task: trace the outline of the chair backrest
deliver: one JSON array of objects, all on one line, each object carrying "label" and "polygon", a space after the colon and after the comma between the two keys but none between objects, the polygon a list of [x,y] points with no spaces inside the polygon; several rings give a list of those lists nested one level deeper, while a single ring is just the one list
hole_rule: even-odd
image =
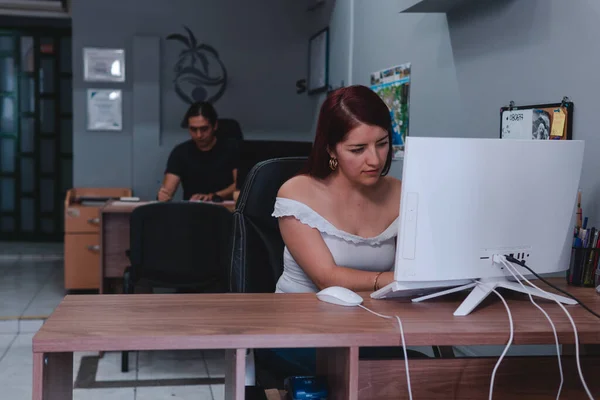
[{"label": "chair backrest", "polygon": [[242,141],[243,139],[243,135],[241,127],[238,121],[234,119],[220,118],[218,121],[218,125],[215,134],[220,137]]},{"label": "chair backrest", "polygon": [[268,160],[258,163],[250,172],[239,195],[236,210],[233,216],[233,227],[231,264],[229,274],[230,291],[234,292],[255,293],[263,293],[274,292],[276,283],[283,270],[283,257],[284,243],[281,237],[277,221],[272,215],[278,190],[285,181],[297,174],[307,161],[307,157],[288,157]]},{"label": "chair backrest", "polygon": [[130,258],[132,266],[132,276],[135,281],[143,279],[164,283],[169,286],[201,286],[212,281],[217,281],[226,290],[230,254],[229,250],[232,222],[232,213],[223,206],[203,203],[179,202],[167,202],[165,203],[155,203],[139,206],[132,212],[130,220]]},{"label": "chair backrest", "polygon": [[240,144],[240,156],[237,177],[237,188],[241,190],[246,179],[253,167],[257,164],[262,161],[279,158],[300,157],[308,157],[312,149],[312,142],[308,141],[294,141],[272,140],[243,140]]}]

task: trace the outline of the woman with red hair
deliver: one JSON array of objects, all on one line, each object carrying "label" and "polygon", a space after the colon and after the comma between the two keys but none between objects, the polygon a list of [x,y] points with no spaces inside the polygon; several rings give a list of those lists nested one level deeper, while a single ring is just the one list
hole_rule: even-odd
[{"label": "woman with red hair", "polygon": [[356,291],[374,291],[392,282],[401,186],[401,181],[387,175],[392,160],[391,122],[389,109],[376,93],[364,86],[350,86],[331,92],[321,107],[314,144],[305,171],[285,183],[279,191],[273,215],[278,218],[282,236],[285,243],[284,258],[284,271],[277,284],[277,293],[301,292],[316,292],[329,286],[340,286]]},{"label": "woman with red hair", "polygon": [[[277,217],[284,242],[284,272],[277,282],[276,293],[316,292],[330,286],[340,286],[356,291],[374,291],[392,282],[400,203],[401,181],[387,175],[391,165],[392,153],[391,119],[389,109],[376,93],[364,86],[351,86],[331,92],[321,107],[314,144],[305,170],[282,185],[277,196],[273,216]],[[316,350],[308,348],[293,349],[259,349],[254,353],[266,365],[274,365],[281,376],[316,374]],[[403,357],[402,348],[377,348],[360,348],[360,357]],[[412,357],[424,357],[420,352],[408,350]]]}]

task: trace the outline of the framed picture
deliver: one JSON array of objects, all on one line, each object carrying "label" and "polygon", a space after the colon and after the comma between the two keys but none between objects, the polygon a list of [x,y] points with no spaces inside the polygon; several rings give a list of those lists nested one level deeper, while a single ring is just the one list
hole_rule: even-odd
[{"label": "framed picture", "polygon": [[328,79],[329,67],[329,28],[325,28],[314,35],[309,39],[308,81],[308,94],[313,94],[323,92],[328,90],[329,83]]},{"label": "framed picture", "polygon": [[572,124],[573,126],[574,102],[564,100],[560,103],[554,103],[530,105],[502,107],[500,111],[501,122],[500,133],[500,139],[541,140],[572,140],[573,132]]},{"label": "framed picture", "polygon": [[118,89],[87,89],[87,129],[91,131],[122,131],[122,91]]},{"label": "framed picture", "polygon": [[125,82],[125,51],[121,49],[91,48],[83,48],[84,66],[84,80],[92,82]]}]

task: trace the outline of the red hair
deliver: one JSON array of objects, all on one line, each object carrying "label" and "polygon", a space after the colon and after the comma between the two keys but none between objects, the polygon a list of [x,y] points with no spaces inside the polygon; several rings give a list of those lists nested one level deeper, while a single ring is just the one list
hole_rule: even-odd
[{"label": "red hair", "polygon": [[322,105],[320,110],[314,143],[306,166],[302,173],[321,179],[326,178],[332,171],[329,166],[330,155],[327,150],[332,149],[345,138],[349,131],[361,124],[377,126],[388,132],[389,148],[387,159],[381,175],[386,175],[390,169],[392,157],[392,137],[390,112],[387,106],[377,94],[367,87],[358,85],[338,89],[330,93]]}]

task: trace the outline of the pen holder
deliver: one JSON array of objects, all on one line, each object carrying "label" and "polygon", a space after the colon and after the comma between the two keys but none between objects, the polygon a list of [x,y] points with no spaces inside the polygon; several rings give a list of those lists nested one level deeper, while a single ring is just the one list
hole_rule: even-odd
[{"label": "pen holder", "polygon": [[595,287],[599,284],[598,281],[599,278],[597,272],[600,259],[600,248],[589,248],[573,247],[571,251],[570,265],[566,275],[567,282],[569,285],[585,287]]}]

